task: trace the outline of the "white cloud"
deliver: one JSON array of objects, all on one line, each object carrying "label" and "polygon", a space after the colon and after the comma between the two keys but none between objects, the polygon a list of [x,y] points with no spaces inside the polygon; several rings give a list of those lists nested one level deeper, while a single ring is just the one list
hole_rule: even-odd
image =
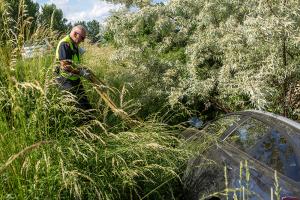
[{"label": "white cloud", "polygon": [[82,21],[89,21],[95,19],[99,21],[103,21],[110,14],[110,10],[114,10],[122,7],[119,3],[118,5],[109,3],[99,0],[71,0],[73,1],[67,0],[34,0],[37,2],[41,4],[42,5],[46,3],[49,4],[54,4],[58,7],[56,8],[62,9],[64,16],[67,20],[71,22]]},{"label": "white cloud", "polygon": [[98,1],[100,2],[94,2],[92,6],[87,10],[82,11],[75,15],[74,15],[71,13],[67,15],[66,14],[66,18],[73,22],[81,20],[89,21],[94,19],[98,20],[102,20],[107,16],[109,15],[111,10],[116,9],[118,9],[122,6],[120,5],[116,5],[102,2]]},{"label": "white cloud", "polygon": [[99,20],[104,18],[104,17],[109,15],[111,9],[117,9],[121,6],[112,5],[114,4],[100,3],[94,3],[93,7],[83,11],[76,12],[75,14],[71,12],[67,12],[66,14],[66,18],[72,22],[86,20],[84,21],[89,21],[95,19]]}]

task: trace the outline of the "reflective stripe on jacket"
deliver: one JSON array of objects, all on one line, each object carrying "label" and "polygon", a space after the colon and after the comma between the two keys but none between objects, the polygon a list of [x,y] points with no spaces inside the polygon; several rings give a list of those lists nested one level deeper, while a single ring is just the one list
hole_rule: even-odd
[{"label": "reflective stripe on jacket", "polygon": [[[58,45],[56,51],[56,61],[59,62],[59,50],[61,43],[65,42],[68,43],[72,51],[74,51],[74,48],[73,43],[69,35],[65,37],[58,43]],[[72,73],[64,71],[65,70],[60,70],[60,75],[71,80],[76,80],[80,77],[77,75],[73,75]],[[72,61],[75,65],[71,66],[74,68],[76,68],[76,64],[79,64],[80,62],[80,60],[79,51],[78,54],[73,54],[72,57]]]}]

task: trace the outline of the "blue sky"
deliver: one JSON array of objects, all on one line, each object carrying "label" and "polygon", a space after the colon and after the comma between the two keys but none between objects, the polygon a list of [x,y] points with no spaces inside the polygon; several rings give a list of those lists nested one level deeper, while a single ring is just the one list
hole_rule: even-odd
[{"label": "blue sky", "polygon": [[50,4],[54,3],[58,8],[62,9],[64,16],[68,21],[73,22],[85,20],[85,21],[89,21],[95,19],[99,21],[103,21],[108,15],[109,17],[110,10],[122,8],[122,5],[117,5],[105,2],[106,1],[96,0],[33,0],[36,2],[40,4],[40,6],[44,5],[45,4]]},{"label": "blue sky", "polygon": [[[95,19],[99,21],[103,21],[110,14],[110,10],[115,10],[123,7],[119,4],[117,5],[105,2],[106,1],[96,0],[33,0],[41,5],[54,3],[58,8],[62,9],[64,16],[68,21],[73,22],[85,20],[83,21],[89,21]],[[155,0],[155,2],[166,1],[164,0]]]}]

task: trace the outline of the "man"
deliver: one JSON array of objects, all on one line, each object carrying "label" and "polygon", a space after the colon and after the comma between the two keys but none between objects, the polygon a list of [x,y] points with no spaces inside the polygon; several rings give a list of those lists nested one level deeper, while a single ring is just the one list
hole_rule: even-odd
[{"label": "man", "polygon": [[91,109],[91,106],[85,93],[83,86],[81,82],[80,77],[87,77],[90,75],[90,71],[84,68],[79,68],[77,64],[80,64],[80,59],[79,44],[85,40],[86,34],[86,30],[82,25],[78,25],[73,27],[69,35],[63,38],[58,44],[56,51],[56,60],[59,66],[56,67],[57,76],[56,80],[59,85],[61,89],[69,91],[77,97],[78,107],[84,109]]}]

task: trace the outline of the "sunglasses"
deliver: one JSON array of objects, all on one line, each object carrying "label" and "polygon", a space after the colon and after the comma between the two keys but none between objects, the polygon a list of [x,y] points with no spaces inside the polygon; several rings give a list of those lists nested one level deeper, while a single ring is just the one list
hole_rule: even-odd
[{"label": "sunglasses", "polygon": [[85,36],[83,36],[79,33],[78,32],[74,32],[78,35],[79,35],[82,41],[85,40]]}]

